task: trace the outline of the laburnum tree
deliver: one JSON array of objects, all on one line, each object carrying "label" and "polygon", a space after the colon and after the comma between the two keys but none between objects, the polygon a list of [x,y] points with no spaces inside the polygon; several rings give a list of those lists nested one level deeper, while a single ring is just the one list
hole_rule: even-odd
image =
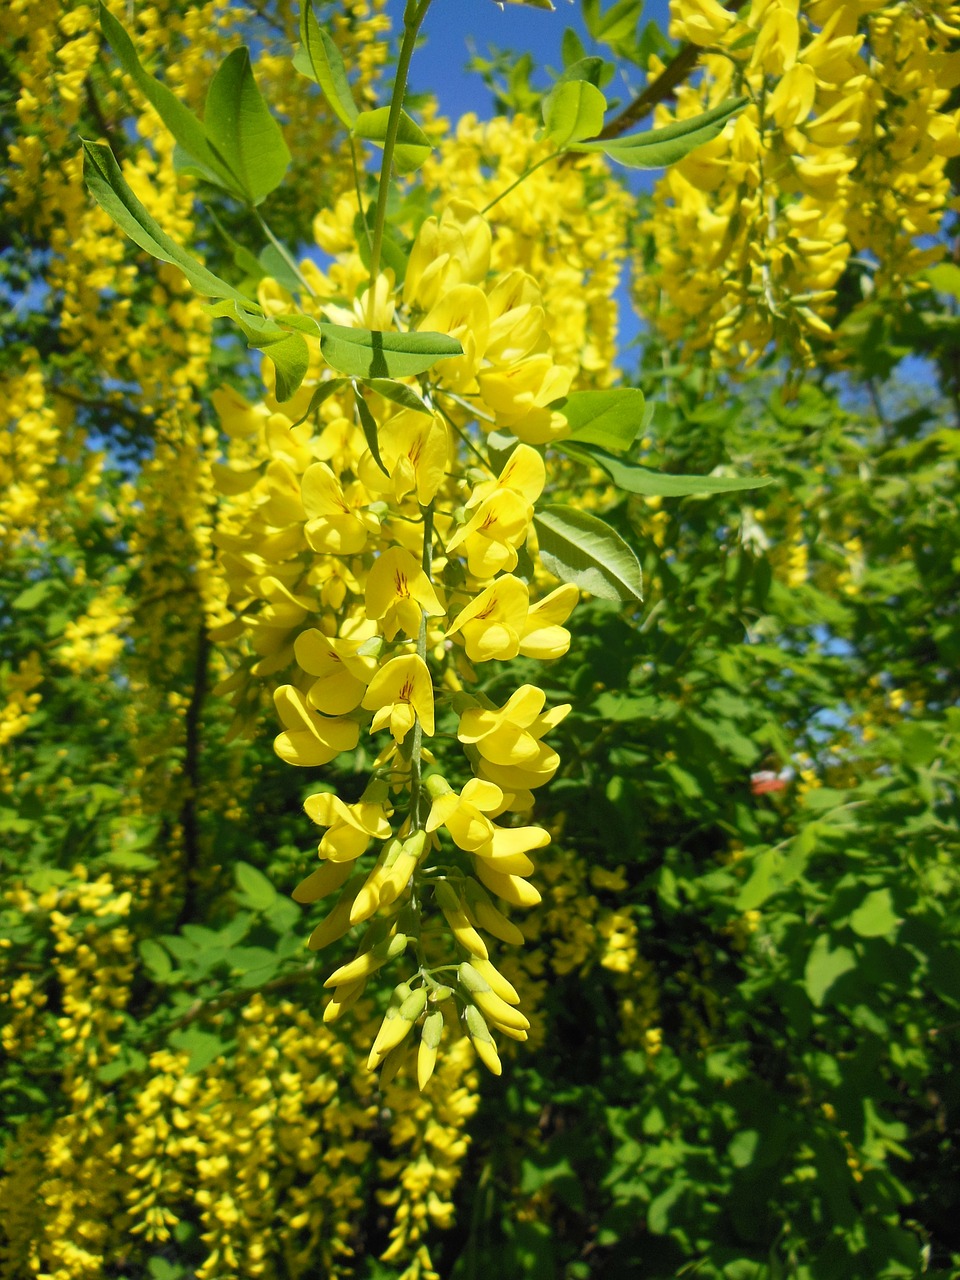
[{"label": "laburnum tree", "polygon": [[[447,124],[432,98],[407,94],[410,64],[430,30],[430,0],[407,0],[395,34],[380,2],[93,5],[80,0],[10,1],[0,14],[2,201],[0,820],[4,834],[0,1278],[57,1280],[512,1276],[839,1280],[956,1275],[958,933],[954,920],[960,760],[957,473],[960,6],[931,0],[671,0],[668,30],[643,20],[639,0],[585,1],[555,74],[507,51],[477,58],[500,114]],[[626,288],[641,324],[635,344],[617,340]],[[654,172],[649,195],[624,175]]]}]

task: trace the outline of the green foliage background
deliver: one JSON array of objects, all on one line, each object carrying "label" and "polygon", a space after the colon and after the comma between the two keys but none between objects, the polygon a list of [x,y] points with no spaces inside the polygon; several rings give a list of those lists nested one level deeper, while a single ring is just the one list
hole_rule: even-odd
[{"label": "green foliage background", "polygon": [[[635,380],[656,404],[644,466],[700,476],[729,464],[774,478],[763,492],[645,500],[622,493],[604,514],[642,553],[647,600],[636,610],[594,600],[580,606],[571,654],[547,671],[529,666],[551,701],[575,703],[554,741],[565,763],[537,810],[557,838],[529,943],[541,989],[538,1044],[511,1054],[502,1079],[484,1078],[449,1227],[430,1238],[434,1263],[443,1277],[702,1277],[706,1280],[852,1280],[960,1274],[957,1051],[960,1028],[960,940],[956,918],[960,800],[958,427],[950,377],[957,366],[956,288],[946,287],[889,313],[859,310],[849,332],[859,344],[844,378],[820,368],[788,395],[776,357],[740,381],[643,353]],[[152,444],[137,397],[70,353],[57,331],[55,293],[31,308],[12,305],[44,263],[44,237],[6,222],[16,253],[3,255],[5,363],[34,350],[61,388],[83,391],[83,423],[108,454],[94,503],[72,495],[78,459],[59,460],[57,511],[47,536],[8,542],[0,572],[0,669],[7,689],[31,654],[43,657],[38,706],[4,749],[2,951],[6,1058],[0,1107],[5,1169],[0,1276],[20,1280],[38,1272],[42,1233],[64,1212],[63,1181],[29,1205],[16,1168],[77,1110],[81,1075],[104,1117],[131,1114],[160,1049],[184,1052],[186,1073],[202,1077],[218,1063],[245,1079],[257,1062],[235,1062],[250,994],[320,1010],[320,981],[303,947],[307,921],[288,894],[310,864],[299,776],[274,758],[265,730],[250,742],[229,739],[230,708],[211,693],[213,662],[186,565],[174,595],[159,604],[127,554],[137,515],[121,496]],[[74,1052],[55,916],[59,895],[83,888],[78,866],[132,897],[108,915],[73,905],[67,929],[104,968],[106,986],[90,999],[109,1007],[111,981],[126,983],[131,998],[101,1032],[111,1043],[87,1071]],[[72,1274],[164,1280],[194,1276],[206,1257],[197,1206],[180,1190],[175,1234],[163,1243],[125,1235]],[[400,1272],[378,1260],[388,1229],[376,1189],[389,1188],[390,1116],[383,1112],[364,1123],[371,1150],[355,1170],[359,1189],[347,1212],[356,1275],[383,1280]],[[133,603],[122,649],[102,680],[72,671],[55,657],[65,632],[109,580]],[[335,1084],[359,1111],[380,1105],[371,1083],[357,1085],[352,1044]],[[108,1191],[70,1206],[68,1227],[88,1239]],[[325,775],[342,796],[359,794],[366,762],[358,756]],[[636,932],[612,965],[601,925],[616,916]],[[290,1251],[271,1260],[268,1275],[326,1274]],[[291,244],[306,233],[304,218],[288,203],[279,212]],[[240,384],[251,375],[233,346],[214,353]],[[114,929],[130,929],[137,950],[125,959],[110,950]],[[81,1183],[85,1148],[81,1141],[58,1176]],[[17,135],[12,101],[1,103],[4,146]],[[229,255],[209,239],[208,263],[229,272]],[[134,304],[146,307],[153,280],[143,266]],[[169,706],[186,708],[172,733]],[[789,573],[801,546],[805,572]],[[897,364],[920,351],[930,363]]]}]

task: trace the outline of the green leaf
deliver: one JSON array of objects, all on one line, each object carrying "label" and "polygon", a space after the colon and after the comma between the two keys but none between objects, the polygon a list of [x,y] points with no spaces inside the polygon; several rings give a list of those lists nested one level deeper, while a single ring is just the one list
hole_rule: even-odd
[{"label": "green leaf", "polygon": [[534,521],[537,530],[541,560],[546,568],[563,582],[572,583],[600,598],[624,601],[640,601],[642,597],[642,571],[635,553],[613,529],[597,517],[569,506],[554,505],[534,514]]},{"label": "green leaf", "polygon": [[930,283],[937,291],[951,295],[955,298],[960,299],[960,266],[950,262],[943,262],[921,273],[921,278]]},{"label": "green leaf", "polygon": [[631,168],[660,168],[676,163],[698,147],[718,136],[729,119],[744,106],[748,99],[742,97],[728,100],[709,111],[674,123],[666,127],[628,136],[623,138],[574,143],[568,149],[580,152],[602,152],[615,161]]},{"label": "green leaf", "polygon": [[273,243],[265,246],[258,256],[257,261],[263,273],[275,280],[285,289],[292,294],[301,292],[304,286],[287,259]]},{"label": "green leaf", "polygon": [[119,1053],[107,1063],[100,1067],[97,1072],[97,1077],[101,1082],[110,1083],[121,1078],[132,1071],[142,1071],[148,1064],[148,1060],[145,1054],[129,1045],[121,1045]]},{"label": "green leaf", "polygon": [[388,379],[373,378],[366,381],[365,385],[385,398],[410,410],[431,416],[431,411],[417,393],[405,384]]},{"label": "green leaf", "polygon": [[301,385],[309,367],[309,352],[304,338],[298,334],[289,334],[279,341],[263,345],[264,354],[274,363],[276,386],[276,398],[280,403],[291,399]]},{"label": "green leaf", "polygon": [[144,871],[153,870],[159,864],[157,859],[136,850],[117,849],[105,854],[101,860],[106,865],[130,871]]},{"label": "green leaf", "polygon": [[830,937],[826,934],[821,934],[814,943],[805,966],[804,980],[807,993],[812,1003],[817,1007],[821,1007],[828,992],[842,975],[856,967],[856,957],[850,949],[842,946],[831,950]]},{"label": "green leaf", "polygon": [[643,9],[643,0],[618,0],[613,6],[599,17],[595,34],[596,39],[608,44],[613,44],[634,34]]},{"label": "green leaf", "polygon": [[603,120],[607,105],[605,98],[601,91],[588,81],[574,79],[557,84],[543,102],[543,116],[546,133],[559,149],[564,149],[571,143],[595,137],[603,127]]},{"label": "green leaf", "polygon": [[582,56],[569,65],[558,75],[554,86],[573,80],[586,81],[600,89],[605,81],[609,80],[613,71],[613,64],[607,62],[602,58],[595,56]]},{"label": "green leaf", "polygon": [[211,1033],[192,1028],[188,1029],[181,1028],[171,1033],[168,1038],[168,1042],[175,1051],[186,1052],[189,1056],[186,1070],[192,1074],[198,1072],[222,1055],[226,1047],[219,1037]]},{"label": "green leaf", "polygon": [[91,192],[98,203],[136,244],[157,259],[177,266],[197,292],[208,297],[231,299],[248,308],[257,306],[231,286],[209,271],[165,233],[128,186],[108,145],[81,140],[84,153],[84,177]]},{"label": "green leaf", "polygon": [[301,48],[292,60],[296,69],[319,85],[332,109],[346,128],[351,129],[359,114],[349,83],[343,58],[333,40],[320,25],[313,11],[311,0],[301,5],[301,20],[300,24]]},{"label": "green leaf", "polygon": [[271,882],[261,871],[249,864],[239,861],[234,868],[237,884],[249,906],[256,910],[266,910],[272,906],[277,896],[276,890]]},{"label": "green leaf", "polygon": [[561,52],[565,67],[569,68],[586,58],[586,50],[580,37],[574,29],[569,27],[564,30],[561,45]]},{"label": "green leaf", "polygon": [[320,384],[313,393],[307,410],[297,421],[291,424],[292,427],[299,426],[314,414],[326,399],[346,385],[348,380],[343,378],[334,378]]},{"label": "green leaf", "polygon": [[[674,475],[652,471],[634,464],[625,462],[591,446],[579,447],[575,450],[566,450],[601,466],[619,487],[629,492],[646,496],[662,496],[667,497],[701,495],[757,489],[773,483],[773,477],[705,477]],[[555,447],[563,449],[563,441]]]},{"label": "green leaf", "polygon": [[[413,172],[427,159],[432,150],[429,140],[423,131],[406,112],[401,111],[394,153],[394,169],[401,174]],[[353,124],[354,135],[382,147],[386,138],[390,107],[382,107],[374,110],[359,113]]]},{"label": "green leaf", "polygon": [[223,160],[210,145],[204,125],[168,88],[148,73],[141,64],[133,42],[119,21],[100,3],[100,27],[124,70],[134,81],[141,92],[156,110],[176,141],[201,167],[199,171],[207,179],[234,190],[237,183]]},{"label": "green leaf", "polygon": [[649,420],[642,391],[631,387],[598,391],[575,392],[553,403],[550,407],[559,411],[567,420],[571,428],[570,440],[595,445],[614,452],[622,452],[628,449]]},{"label": "green leaf", "polygon": [[142,960],[149,972],[152,979],[159,983],[164,983],[173,971],[173,964],[167,951],[158,943],[150,938],[139,941],[139,952]]},{"label": "green leaf", "polygon": [[324,322],[315,326],[321,337],[321,350],[328,364],[339,372],[351,377],[366,379],[379,377],[396,378],[411,376],[424,372],[441,359],[462,354],[462,347],[457,340],[438,333],[396,333],[353,328]]},{"label": "green leaf", "polygon": [[733,1137],[728,1145],[727,1151],[733,1165],[737,1168],[745,1168],[751,1164],[757,1151],[760,1136],[757,1130],[747,1129],[739,1132]]},{"label": "green leaf", "polygon": [[251,204],[258,204],[281,183],[291,160],[280,126],[271,113],[257,86],[252,70],[248,50],[242,46],[230,53],[219,68],[208,90],[204,114],[204,125],[208,139],[218,155],[222,157],[239,184],[240,190]]},{"label": "green leaf", "polygon": [[12,602],[12,606],[15,610],[29,612],[41,605],[54,585],[53,581],[49,579],[43,579],[32,584],[17,595]]},{"label": "green leaf", "polygon": [[861,937],[878,937],[890,935],[898,928],[900,921],[893,908],[892,897],[889,889],[883,888],[868,893],[858,908],[851,914],[849,922],[851,929]]},{"label": "green leaf", "polygon": [[[231,318],[244,334],[250,347],[262,350],[274,363],[276,379],[276,399],[281,402],[290,399],[301,385],[309,366],[309,351],[305,340],[299,332],[291,332],[273,319],[252,314],[234,302],[218,302],[208,308],[213,315]],[[292,316],[280,318],[288,325],[302,318]]]},{"label": "green leaf", "polygon": [[377,428],[377,424],[359,388],[354,384],[354,394],[359,418],[365,440],[376,463],[382,472],[389,477],[390,473],[384,464],[379,451]]}]

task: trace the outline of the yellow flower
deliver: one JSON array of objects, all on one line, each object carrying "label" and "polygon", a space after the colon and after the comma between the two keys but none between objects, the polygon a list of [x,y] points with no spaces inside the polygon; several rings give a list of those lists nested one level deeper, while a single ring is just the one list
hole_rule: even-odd
[{"label": "yellow flower", "polygon": [[369,513],[360,514],[348,503],[342,485],[327,464],[317,461],[305,470],[301,484],[301,497],[307,520],[304,529],[305,538],[314,551],[340,554],[354,554],[364,550],[369,532],[373,532],[377,526],[376,519]]},{"label": "yellow flower", "polygon": [[545,660],[562,656],[569,649],[570,633],[561,624],[566,621],[579,599],[579,590],[574,584],[565,584],[550,593],[531,608],[525,621],[520,644],[520,652],[525,656]]},{"label": "yellow flower", "polygon": [[285,730],[274,741],[274,750],[287,763],[300,766],[315,766],[328,763],[341,752],[356,747],[359,737],[359,726],[354,722],[343,719],[323,717],[311,709],[300,692],[291,685],[283,685],[276,689],[274,695],[275,706]]},{"label": "yellow flower", "polygon": [[541,714],[546,698],[543,691],[531,684],[520,687],[500,709],[468,708],[461,716],[458,738],[462,743],[475,744],[482,757],[493,764],[502,766],[543,767],[545,748],[539,738],[562,721],[570,709],[570,703],[558,706],[546,714]]},{"label": "yellow flower", "polygon": [[363,693],[376,669],[376,659],[359,655],[360,641],[344,639],[333,639],[314,629],[309,629],[298,636],[294,644],[294,651],[298,665],[308,674],[318,677],[307,693],[307,700],[311,706],[328,715],[343,715],[359,706]]},{"label": "yellow flower", "polygon": [[388,839],[392,834],[386,803],[386,786],[375,782],[369,786],[360,801],[355,804],[347,804],[331,793],[319,793],[308,797],[304,804],[305,811],[316,824],[329,828],[319,844],[320,856],[334,862],[352,861],[364,853],[372,839]]},{"label": "yellow flower", "polygon": [[489,482],[477,486],[467,507],[478,507],[467,523],[453,534],[447,543],[447,550],[451,551],[464,543],[470,572],[476,578],[490,578],[502,570],[512,571],[518,563],[517,548],[525,541],[533,513],[533,504],[541,493],[545,482],[545,466],[536,450],[522,443],[512,454],[496,482]]},{"label": "yellow flower", "polygon": [[425,830],[432,832],[445,825],[457,847],[467,851],[478,850],[492,840],[495,829],[487,814],[502,811],[503,793],[495,784],[477,779],[472,779],[466,783],[459,795],[440,778],[434,777],[428,780],[427,787],[434,799]]},{"label": "yellow flower", "polygon": [[569,584],[558,588],[531,608],[526,584],[511,575],[503,575],[462,610],[448,630],[447,635],[462,633],[467,654],[471,661],[480,662],[494,659],[509,660],[521,653],[525,656],[540,658],[555,658],[563,655],[569,646],[570,634],[558,623],[565,621],[580,595],[575,586]]},{"label": "yellow flower", "polygon": [[473,852],[476,860],[482,860],[487,868],[501,874],[525,876],[533,872],[535,864],[525,855],[531,850],[547,846],[550,842],[550,834],[544,829],[537,826],[494,828],[491,838]]},{"label": "yellow flower", "polygon": [[671,18],[669,33],[672,38],[683,39],[702,46],[710,46],[721,38],[735,21],[734,14],[730,12],[717,0],[673,0],[670,6]]},{"label": "yellow flower", "polygon": [[440,415],[402,409],[386,420],[379,429],[378,440],[381,457],[389,475],[384,474],[368,450],[359,462],[359,474],[364,486],[375,493],[392,494],[399,502],[412,493],[420,505],[426,506],[435,497],[449,465],[450,445],[448,430]]},{"label": "yellow flower", "polygon": [[568,433],[569,426],[564,415],[547,407],[554,401],[566,395],[572,382],[571,370],[554,363],[553,357],[545,352],[530,355],[503,367],[481,370],[477,379],[484,402],[495,412],[497,427],[509,429],[520,439],[531,444],[547,443]]},{"label": "yellow flower", "polygon": [[489,224],[473,207],[463,201],[451,200],[438,220],[430,217],[423,222],[411,252],[404,281],[404,299],[409,306],[427,311],[433,307],[443,291],[461,283],[478,284],[484,281],[489,271],[492,236]]},{"label": "yellow flower", "polygon": [[402,742],[418,718],[426,735],[433,735],[435,727],[432,679],[425,662],[416,654],[392,658],[374,677],[362,701],[363,708],[376,711],[370,730],[375,732],[387,725],[398,743]]},{"label": "yellow flower", "polygon": [[508,660],[516,657],[520,650],[520,635],[529,610],[529,599],[526,585],[511,574],[498,579],[462,610],[446,634],[462,633],[467,654],[471,661],[480,662],[495,659]]},{"label": "yellow flower", "polygon": [[419,635],[422,615],[436,616],[444,614],[444,610],[430,581],[418,562],[410,552],[400,547],[391,547],[376,560],[367,578],[365,600],[365,608],[368,619],[382,620],[383,634],[389,642],[400,629],[413,640]]}]

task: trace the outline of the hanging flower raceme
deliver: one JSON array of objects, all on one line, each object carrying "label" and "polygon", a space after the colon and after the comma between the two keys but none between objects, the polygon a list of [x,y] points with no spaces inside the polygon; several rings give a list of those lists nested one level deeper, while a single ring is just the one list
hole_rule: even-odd
[{"label": "hanging flower raceme", "polygon": [[[274,744],[283,761],[305,768],[321,767],[371,737],[374,772],[359,802],[321,791],[306,800],[306,813],[322,830],[318,866],[294,892],[300,903],[330,902],[308,945],[315,950],[351,938],[355,948],[325,982],[331,993],[324,1020],[337,1021],[375,981],[393,989],[367,1062],[387,1082],[409,1057],[421,1089],[427,1085],[442,1049],[458,1025],[489,1069],[501,1070],[496,1036],[524,1040],[529,1023],[493,955],[496,946],[522,944],[524,934],[508,913],[537,904],[535,853],[549,845],[549,834],[536,824],[514,825],[559,766],[559,756],[541,741],[570,708],[547,709],[543,691],[525,683],[499,708],[463,685],[477,680],[473,664],[562,656],[570,642],[565,624],[579,593],[569,584],[544,592],[521,572],[536,505],[547,480],[539,444],[569,431],[567,420],[550,405],[571,387],[572,371],[554,361],[538,286],[522,269],[490,276],[493,234],[485,218],[460,200],[423,222],[413,246],[401,298],[386,273],[375,284],[379,323],[456,336],[464,354],[439,362],[418,380],[323,386],[331,376],[317,345],[310,350],[310,376],[292,401],[249,406],[230,393],[217,401],[228,433],[237,444],[219,475],[228,494],[218,541],[236,620],[220,629],[225,638],[246,635],[252,652],[231,685],[239,707],[254,677],[276,678],[274,701],[283,729]],[[430,745],[439,728],[463,748],[461,777],[443,776]],[[504,462],[478,469],[486,431],[515,440]],[[362,325],[368,314],[363,291],[354,310],[336,310],[336,323]],[[272,315],[294,307],[289,295],[265,285]],[[348,250],[329,273],[345,280],[355,268]]]}]

